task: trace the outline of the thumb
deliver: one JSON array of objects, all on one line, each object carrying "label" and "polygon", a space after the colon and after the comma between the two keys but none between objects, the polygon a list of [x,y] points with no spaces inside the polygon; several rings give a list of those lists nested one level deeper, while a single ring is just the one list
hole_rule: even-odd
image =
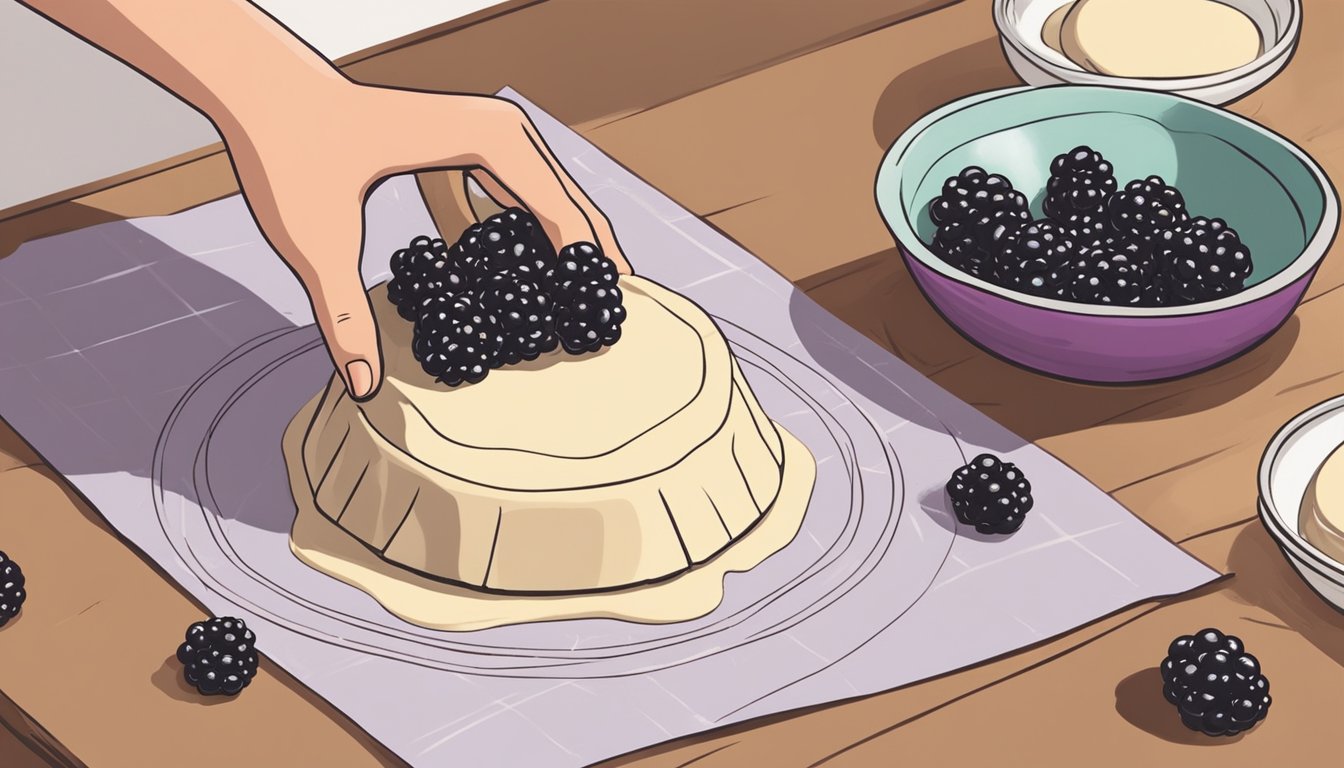
[{"label": "thumb", "polygon": [[376,322],[358,270],[344,268],[335,273],[318,273],[306,282],[314,314],[338,373],[345,382],[348,391],[354,400],[367,400],[376,394],[382,382],[382,363]]}]

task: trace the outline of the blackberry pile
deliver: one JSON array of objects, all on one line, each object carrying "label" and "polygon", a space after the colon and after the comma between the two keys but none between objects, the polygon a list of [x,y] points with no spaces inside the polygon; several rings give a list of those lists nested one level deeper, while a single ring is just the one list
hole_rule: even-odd
[{"label": "blackberry pile", "polygon": [[8,557],[4,552],[0,551],[0,628],[5,625],[18,614],[27,598],[25,587],[26,582],[25,577],[19,565]]},{"label": "blackberry pile", "polygon": [[1030,483],[1016,465],[989,454],[981,454],[953,474],[946,484],[946,489],[956,517],[961,523],[974,526],[976,532],[994,534],[1008,534],[1018,530],[1034,503]]},{"label": "blackberry pile", "polygon": [[1179,306],[1214,300],[1241,291],[1254,268],[1251,254],[1235,230],[1219,218],[1191,217],[1181,192],[1156,175],[1118,186],[1111,163],[1090,147],[1080,146],[1053,159],[1042,202],[1044,217],[1034,221],[1025,196],[1005,177],[972,165],[945,182],[939,195],[929,205],[929,216],[937,228],[930,248],[956,269],[1009,289],[1036,296],[1090,304],[1125,306]]},{"label": "blackberry pile", "polygon": [[185,679],[203,695],[236,695],[252,681],[258,669],[258,659],[255,647],[255,636],[242,619],[227,617],[217,617],[191,624],[185,634],[185,640],[177,649],[176,656],[184,666]]},{"label": "blackberry pile", "polygon": [[572,355],[593,352],[617,342],[625,315],[616,266],[594,243],[575,243],[556,253],[535,217],[525,210],[513,207],[465,230],[455,244],[420,236],[392,256],[388,297],[403,318],[414,323],[412,351],[424,370],[449,387],[482,381],[492,369],[532,360],[561,346]]},{"label": "blackberry pile", "polygon": [[1265,717],[1271,704],[1268,681],[1262,673],[1258,660],[1246,651],[1240,639],[1209,627],[1193,635],[1180,636],[1172,642],[1160,667],[1164,697],[1177,708],[1183,723],[1189,728],[1213,736],[1234,735],[1252,727]]}]

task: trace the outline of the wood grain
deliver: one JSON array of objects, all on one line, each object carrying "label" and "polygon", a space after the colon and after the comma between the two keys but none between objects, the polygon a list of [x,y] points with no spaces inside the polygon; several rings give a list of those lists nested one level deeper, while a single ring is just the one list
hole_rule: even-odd
[{"label": "wood grain", "polygon": [[[870,182],[885,147],[919,115],[961,95],[1018,82],[1002,59],[986,1],[932,2],[777,3],[778,17],[762,23],[763,0],[744,3],[552,0],[351,63],[351,74],[367,81],[437,89],[486,90],[513,85],[799,284],[822,304],[953,392],[1066,461],[1189,551],[1232,576],[1191,595],[1139,605],[1009,656],[885,694],[778,716],[654,747],[609,762],[621,766],[880,765],[911,758],[922,765],[993,763],[1122,765],[1173,764],[1321,763],[1336,714],[1344,708],[1344,621],[1297,578],[1255,520],[1254,468],[1271,433],[1294,413],[1339,391],[1344,380],[1344,267],[1329,257],[1295,318],[1265,344],[1226,366],[1176,382],[1124,388],[1084,386],[1039,377],[988,357],[948,328],[912,286],[873,207]],[[1267,723],[1237,740],[1201,741],[1179,727],[1154,684],[1154,669],[1171,637],[1214,624],[1243,636],[1265,664],[1276,700]],[[116,585],[135,578],[144,622],[117,626],[143,643],[200,610],[109,534],[91,510],[46,489],[40,518],[0,509],[0,538],[28,536],[47,543],[36,563],[56,574],[64,541],[79,542],[106,570],[104,579],[67,579],[55,609],[71,612],[116,595]],[[1281,76],[1232,107],[1307,148],[1334,178],[1344,178],[1344,101],[1338,98],[1344,6],[1329,0],[1308,0],[1300,51]],[[187,207],[232,191],[228,169],[180,166],[40,214],[0,221],[0,245],[113,216]],[[30,679],[13,688],[3,666],[0,686],[75,754],[94,764],[119,765],[82,703],[65,710]],[[291,741],[356,739],[298,684],[278,679],[261,697],[273,720],[296,718],[301,728]],[[0,427],[0,483],[15,473],[35,490],[60,484],[9,430]],[[185,733],[238,737],[252,712],[206,717],[181,723]],[[27,639],[22,649],[38,660],[29,676],[56,668],[59,643]],[[166,713],[175,700],[129,677],[124,683]],[[103,718],[158,739],[104,702]],[[524,46],[529,56],[497,56],[504,44]],[[10,635],[0,631],[0,658],[10,658]],[[612,61],[639,60],[644,67],[611,67]]]}]

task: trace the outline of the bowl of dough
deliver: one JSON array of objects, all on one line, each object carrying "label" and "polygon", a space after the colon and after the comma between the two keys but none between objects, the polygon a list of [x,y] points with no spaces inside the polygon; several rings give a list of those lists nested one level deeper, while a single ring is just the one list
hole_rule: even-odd
[{"label": "bowl of dough", "polygon": [[1290,564],[1318,594],[1338,608],[1344,609],[1344,397],[1337,397],[1312,407],[1289,422],[1272,439],[1263,457],[1259,472],[1259,515],[1263,524]]},{"label": "bowl of dough", "polygon": [[876,176],[877,205],[915,282],[935,309],[961,334],[986,351],[1023,367],[1060,378],[1097,383],[1134,383],[1170,379],[1211,368],[1244,353],[1274,333],[1294,312],[1334,239],[1339,224],[1339,197],[1319,165],[1289,140],[1249,120],[1196,101],[1158,92],[1086,86],[1012,88],[972,95],[943,106],[915,122],[889,149]]},{"label": "bowl of dough", "polygon": [[1295,52],[1302,25],[1301,0],[994,0],[994,18],[1006,58],[1020,77],[1030,85],[1078,84],[1138,88],[1166,91],[1213,104],[1226,104],[1258,88],[1282,70]]}]

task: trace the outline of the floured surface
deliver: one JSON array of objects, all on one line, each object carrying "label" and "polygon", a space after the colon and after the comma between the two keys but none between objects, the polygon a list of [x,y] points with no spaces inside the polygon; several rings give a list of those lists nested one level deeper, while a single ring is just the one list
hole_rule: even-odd
[{"label": "floured surface", "polygon": [[[815,494],[792,543],[749,572],[726,576],[723,603],[704,617],[663,626],[587,618],[455,633],[433,631],[400,621],[363,593],[300,562],[287,543],[295,515],[281,454],[283,427],[331,376],[331,364],[312,327],[305,295],[266,246],[237,196],[170,217],[107,224],[27,244],[0,262],[0,412],[124,534],[175,580],[217,613],[241,615],[257,628],[261,650],[411,763],[429,766],[579,766],[658,742],[751,718],[896,687],[1034,644],[1138,601],[1192,589],[1216,576],[1048,454],[996,425],[830,315],[769,268],[535,108],[530,109],[547,142],[612,220],[638,271],[694,299],[716,318],[765,412],[809,448],[817,463]],[[1037,494],[1036,508],[1016,535],[991,541],[959,526],[946,508],[941,485],[958,464],[983,449],[998,453],[1027,471]],[[431,227],[410,179],[382,184],[368,202],[365,273],[369,286],[386,277],[386,255]]]}]

